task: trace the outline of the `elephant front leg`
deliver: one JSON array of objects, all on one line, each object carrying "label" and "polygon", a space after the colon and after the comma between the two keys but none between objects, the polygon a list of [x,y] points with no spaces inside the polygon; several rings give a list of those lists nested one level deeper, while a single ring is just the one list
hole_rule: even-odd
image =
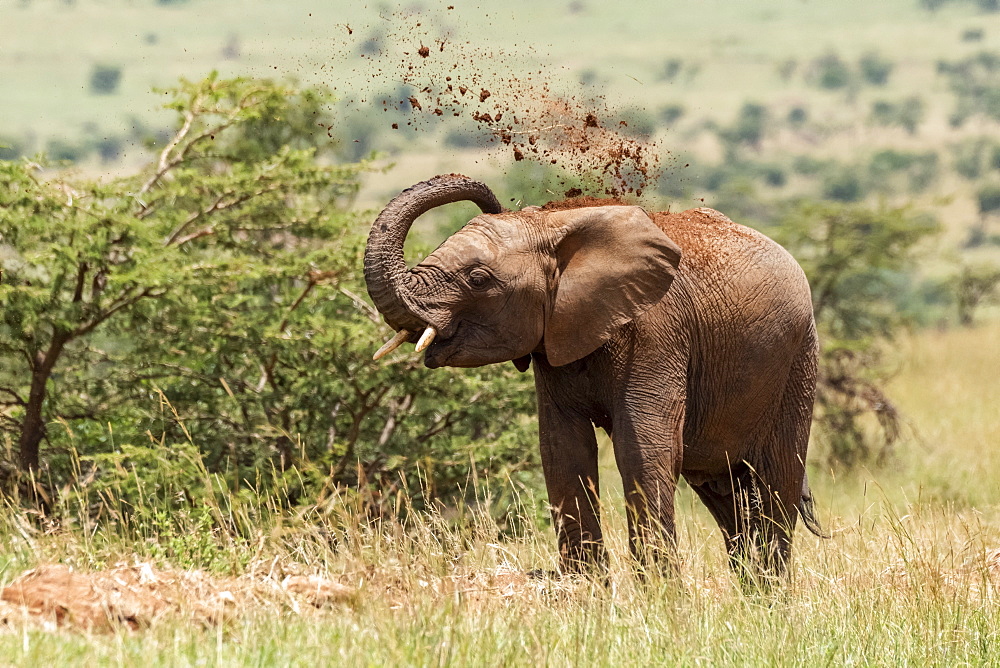
[{"label": "elephant front leg", "polygon": [[597,444],[593,426],[588,418],[541,400],[539,404],[539,422],[541,457],[553,522],[557,532],[560,557],[560,568],[563,573],[584,571],[594,567],[603,570],[607,562],[600,524]]}]

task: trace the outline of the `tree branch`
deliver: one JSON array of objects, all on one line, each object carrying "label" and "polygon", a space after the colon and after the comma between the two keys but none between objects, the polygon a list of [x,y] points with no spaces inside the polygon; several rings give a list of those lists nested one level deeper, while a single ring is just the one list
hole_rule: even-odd
[{"label": "tree branch", "polygon": [[344,287],[340,287],[339,291],[346,296],[350,298],[358,310],[364,313],[371,320],[377,324],[382,321],[378,312],[358,295]]},{"label": "tree branch", "polygon": [[273,191],[280,189],[280,184],[271,184],[271,185],[251,193],[247,193],[229,202],[224,202],[225,197],[233,193],[225,193],[221,195],[209,206],[192,214],[168,236],[163,246],[175,244],[179,246],[195,239],[214,234],[214,226],[210,226],[199,231],[183,237],[179,236],[196,221],[213,213],[238,206],[250,200]]},{"label": "tree branch", "polygon": [[[161,153],[156,171],[143,185],[134,196],[137,199],[151,190],[167,172],[181,162],[182,158],[170,159],[170,155],[183,140],[190,131],[196,117],[193,111],[189,110],[184,113],[184,121],[181,127]],[[148,208],[147,204],[143,206],[141,212]],[[192,101],[192,109],[197,101]]]},{"label": "tree branch", "polygon": [[14,405],[25,406],[27,402],[12,388],[4,387],[0,387],[0,392],[8,394],[12,397],[12,401],[8,401],[0,402],[3,405]]},{"label": "tree branch", "polygon": [[70,338],[74,338],[85,335],[107,320],[116,313],[136,303],[142,299],[147,297],[156,298],[162,296],[165,292],[154,292],[152,288],[146,288],[137,294],[122,300],[112,306],[107,310],[96,318],[88,323],[81,325],[71,332]]}]

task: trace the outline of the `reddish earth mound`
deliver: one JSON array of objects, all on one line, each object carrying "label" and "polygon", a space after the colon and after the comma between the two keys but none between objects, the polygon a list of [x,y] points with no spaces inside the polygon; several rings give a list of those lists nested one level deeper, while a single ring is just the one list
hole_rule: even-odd
[{"label": "reddish earth mound", "polygon": [[0,627],[21,623],[36,624],[45,628],[68,627],[96,631],[106,631],[118,628],[145,628],[164,616],[182,615],[204,624],[216,624],[251,604],[256,607],[272,607],[276,612],[289,608],[299,613],[301,607],[319,607],[353,600],[355,589],[318,576],[289,576],[280,581],[267,577],[214,577],[202,571],[159,570],[144,562],[134,566],[119,566],[104,572],[82,573],[60,564],[49,564],[27,571],[0,592]]}]

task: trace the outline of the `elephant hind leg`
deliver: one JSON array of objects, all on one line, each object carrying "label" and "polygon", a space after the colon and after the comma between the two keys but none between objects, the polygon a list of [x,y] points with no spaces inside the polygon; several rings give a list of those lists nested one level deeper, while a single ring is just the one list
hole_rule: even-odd
[{"label": "elephant hind leg", "polygon": [[748,464],[743,462],[733,467],[730,478],[709,481],[692,487],[717,521],[723,534],[732,567],[747,584],[779,578],[784,572],[790,552],[792,531],[796,520],[796,494],[790,497],[786,490],[776,489]]},{"label": "elephant hind leg", "polygon": [[817,343],[814,329],[810,328],[792,362],[780,400],[776,406],[767,429],[748,441],[745,459],[733,465],[727,476],[693,487],[715,518],[723,532],[733,566],[740,574],[778,576],[784,572],[790,554],[793,531],[801,511],[809,528],[818,531],[805,476],[805,461],[812,418],[817,362]]}]

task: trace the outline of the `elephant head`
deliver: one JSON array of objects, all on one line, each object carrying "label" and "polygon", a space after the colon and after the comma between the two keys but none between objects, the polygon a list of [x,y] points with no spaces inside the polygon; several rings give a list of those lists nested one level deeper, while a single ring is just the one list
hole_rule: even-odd
[{"label": "elephant head", "polygon": [[[641,207],[621,205],[572,207],[572,202],[505,212],[488,186],[464,176],[446,175],[427,180],[406,190],[392,200],[374,222],[366,247],[364,269],[368,290],[374,304],[397,335],[374,356],[376,360],[405,341],[417,342],[417,351],[427,350],[424,363],[431,368],[443,366],[473,367],[512,360],[525,371],[532,352],[544,351],[550,364],[560,366],[582,358],[600,347],[616,330],[660,301],[671,285],[681,252]],[[474,201],[483,212],[442,243],[433,253],[409,270],[403,260],[403,242],[415,218],[433,207],[462,200]]]}]

